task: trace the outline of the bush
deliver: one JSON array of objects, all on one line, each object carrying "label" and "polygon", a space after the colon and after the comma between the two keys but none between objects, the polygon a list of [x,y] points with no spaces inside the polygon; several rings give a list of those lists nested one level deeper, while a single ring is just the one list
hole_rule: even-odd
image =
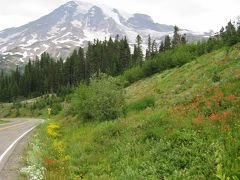
[{"label": "bush", "polygon": [[159,69],[159,71],[161,71],[172,68],[176,67],[181,66],[193,60],[196,57],[191,52],[191,48],[188,48],[188,46],[180,46],[172,50],[164,52],[165,53],[160,53],[156,59]]},{"label": "bush", "polygon": [[143,66],[142,69],[144,76],[145,77],[147,77],[152,75],[158,72],[159,70],[157,62],[152,60],[148,60],[150,61],[146,61]]},{"label": "bush", "polygon": [[137,66],[138,67],[134,67],[130,69],[125,71],[123,74],[123,77],[127,80],[125,81],[129,81],[128,82],[127,86],[128,85],[141,79],[144,77],[143,71],[141,67]]},{"label": "bush", "polygon": [[54,103],[52,106],[52,113],[53,115],[57,115],[62,109],[61,103]]},{"label": "bush", "polygon": [[132,103],[128,105],[124,108],[124,112],[127,113],[133,111],[139,111],[144,109],[148,107],[153,107],[155,104],[155,100],[153,96],[147,96],[142,99]]},{"label": "bush", "polygon": [[123,110],[124,102],[123,89],[121,83],[117,80],[112,77],[108,76],[104,74],[100,74],[99,77],[93,76],[90,80],[89,85],[81,84],[79,88],[77,88],[73,96],[72,101],[74,112],[78,114],[84,121],[95,120],[109,120],[118,118],[122,114]]}]

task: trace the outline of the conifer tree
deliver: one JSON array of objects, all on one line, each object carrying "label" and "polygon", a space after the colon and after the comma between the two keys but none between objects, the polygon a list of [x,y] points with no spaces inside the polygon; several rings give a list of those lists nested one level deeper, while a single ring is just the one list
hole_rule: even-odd
[{"label": "conifer tree", "polygon": [[157,46],[156,40],[153,40],[151,48],[151,58],[154,58],[156,55],[158,51]]},{"label": "conifer tree", "polygon": [[135,60],[137,64],[138,65],[142,66],[143,61],[143,57],[142,46],[141,47],[142,43],[142,39],[140,35],[137,35],[136,40],[136,44],[134,52],[135,54],[134,53],[134,58],[136,58]]},{"label": "conifer tree", "polygon": [[126,37],[122,40],[121,39],[120,55],[119,60],[121,65],[120,72],[121,73],[125,70],[130,67],[131,57],[130,48],[128,43]]},{"label": "conifer tree", "polygon": [[159,48],[159,53],[164,52],[164,42],[162,40]]},{"label": "conifer tree", "polygon": [[228,24],[225,29],[226,29],[225,35],[224,36],[224,40],[226,43],[226,44],[231,46],[232,45],[236,44],[238,39],[237,37],[237,33],[236,29],[234,25],[230,20],[228,23]]},{"label": "conifer tree", "polygon": [[178,46],[181,42],[181,37],[179,33],[179,28],[176,26],[174,26],[174,33],[172,41],[172,47],[174,48]]},{"label": "conifer tree", "polygon": [[165,35],[164,46],[164,50],[170,50],[171,48],[171,40],[168,34],[166,37]]},{"label": "conifer tree", "polygon": [[224,38],[224,32],[225,30],[223,26],[220,30],[220,37],[223,38]]},{"label": "conifer tree", "polygon": [[185,34],[184,33],[181,37],[181,41],[180,39],[182,45],[183,43],[185,45],[187,42],[187,35]]},{"label": "conifer tree", "polygon": [[85,60],[84,49],[80,47],[78,51],[79,65],[78,69],[78,73],[79,81],[86,81],[85,72]]},{"label": "conifer tree", "polygon": [[152,36],[148,35],[148,48],[146,50],[146,59],[149,59],[151,57],[152,49],[152,44],[151,37]]}]

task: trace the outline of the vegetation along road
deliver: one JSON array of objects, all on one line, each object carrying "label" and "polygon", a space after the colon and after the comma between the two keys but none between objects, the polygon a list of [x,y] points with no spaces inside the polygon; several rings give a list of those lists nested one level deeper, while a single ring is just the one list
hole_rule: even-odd
[{"label": "vegetation along road", "polygon": [[[15,159],[19,159],[19,157],[11,157],[17,154],[13,152],[15,152],[23,149],[22,145],[23,145],[22,141],[24,141],[24,137],[36,127],[43,120],[39,119],[18,118],[15,119],[8,119],[6,124],[0,124],[0,179],[6,177],[4,176],[9,176],[9,172],[5,171],[7,165],[8,167],[11,162],[9,161],[14,161],[14,164],[10,165],[10,168],[12,165],[16,166],[16,163],[20,163]],[[16,174],[16,173],[17,172],[13,173]]]}]

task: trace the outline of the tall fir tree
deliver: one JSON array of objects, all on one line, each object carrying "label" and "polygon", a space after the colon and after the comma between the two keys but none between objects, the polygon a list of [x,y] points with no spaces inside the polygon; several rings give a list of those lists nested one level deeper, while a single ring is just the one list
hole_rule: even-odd
[{"label": "tall fir tree", "polygon": [[157,46],[156,40],[153,40],[151,48],[151,58],[155,58],[156,55],[158,51]]},{"label": "tall fir tree", "polygon": [[176,26],[174,26],[174,33],[172,41],[172,47],[174,48],[178,46],[180,43],[181,45],[181,37],[179,33],[179,28]]},{"label": "tall fir tree", "polygon": [[170,50],[171,48],[171,40],[169,35],[167,35],[165,37],[164,44],[164,48],[165,52],[166,50]]},{"label": "tall fir tree", "polygon": [[151,37],[152,36],[148,35],[148,48],[146,50],[146,56],[145,54],[146,60],[150,58],[151,57],[152,49],[152,42]]},{"label": "tall fir tree", "polygon": [[120,66],[121,64],[120,73],[121,73],[130,67],[131,59],[131,54],[129,45],[127,41],[127,40],[126,36],[122,41],[121,39],[120,49],[120,53],[119,60]]},{"label": "tall fir tree", "polygon": [[135,50],[134,51],[135,55],[134,53],[134,58],[136,58],[135,60],[136,64],[142,66],[143,62],[143,58],[142,45],[142,39],[140,35],[137,35],[136,40],[136,46],[134,46]]},{"label": "tall fir tree", "polygon": [[165,51],[164,46],[164,42],[162,40],[159,48],[159,53],[164,52]]},{"label": "tall fir tree", "polygon": [[185,34],[184,33],[181,37],[180,42],[181,44],[185,45],[187,42],[187,35]]}]

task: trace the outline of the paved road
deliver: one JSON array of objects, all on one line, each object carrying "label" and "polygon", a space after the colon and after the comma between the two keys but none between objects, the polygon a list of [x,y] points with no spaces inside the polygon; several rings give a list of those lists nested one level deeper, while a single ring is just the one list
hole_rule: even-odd
[{"label": "paved road", "polygon": [[6,124],[1,124],[0,127],[0,172],[2,171],[8,160],[14,150],[14,149],[24,136],[26,135],[43,120],[39,119],[15,118],[17,119],[8,119],[10,122]]}]

